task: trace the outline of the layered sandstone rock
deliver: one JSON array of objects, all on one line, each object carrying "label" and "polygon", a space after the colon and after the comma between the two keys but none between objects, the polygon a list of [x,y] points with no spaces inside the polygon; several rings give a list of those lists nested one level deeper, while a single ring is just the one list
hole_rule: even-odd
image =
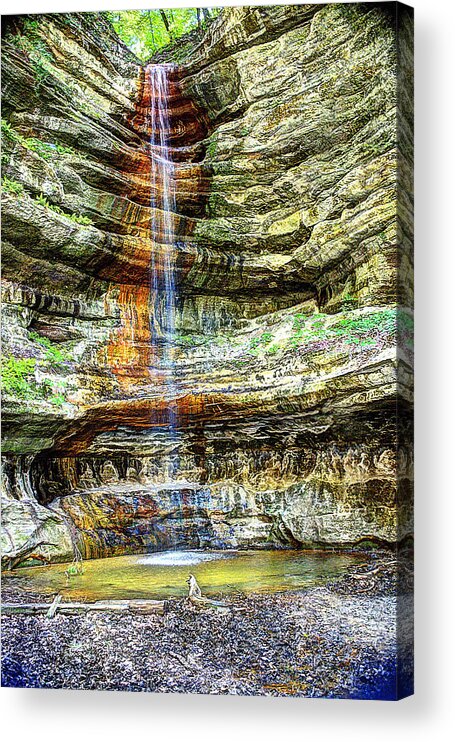
[{"label": "layered sandstone rock", "polygon": [[[6,133],[4,176],[22,185],[22,192],[6,191],[3,202],[4,350],[14,374],[14,360],[35,359],[21,390],[16,382],[4,396],[5,552],[12,559],[26,543],[52,559],[66,559],[72,539],[90,556],[172,546],[350,545],[366,541],[394,544],[412,531],[410,435],[412,376],[411,255],[411,102],[400,94],[400,129],[397,143],[397,90],[409,84],[412,57],[408,22],[403,11],[394,17],[382,6],[336,4],[225,9],[199,45],[181,43],[179,65],[171,71],[170,137],[176,175],[175,270],[178,297],[172,385],[150,336],[150,314],[166,333],[166,319],[150,289],[151,254],[159,265],[163,251],[162,234],[151,234],[150,96],[143,68],[98,15],[42,16],[32,29],[12,24],[3,48],[4,113],[12,130]],[[42,71],[36,54],[18,49],[18,32],[43,52]],[[169,408],[175,411],[177,433],[168,433]]]}]

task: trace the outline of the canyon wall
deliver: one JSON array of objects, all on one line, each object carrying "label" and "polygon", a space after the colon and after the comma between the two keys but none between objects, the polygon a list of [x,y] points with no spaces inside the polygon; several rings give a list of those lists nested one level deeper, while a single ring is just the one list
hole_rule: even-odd
[{"label": "canyon wall", "polygon": [[[393,4],[317,5],[226,8],[199,42],[185,40],[153,61],[178,64],[170,70],[169,133],[176,173],[175,270],[177,293],[176,330],[172,385],[153,338],[166,333],[166,315],[150,281],[151,258],[159,265],[164,253],[162,233],[151,234],[153,190],[150,159],[150,94],[144,69],[99,13],[9,18],[3,33],[3,348],[4,352],[3,433],[3,553],[10,566],[32,556],[54,560],[69,559],[76,544],[86,557],[171,547],[349,546],[369,542],[394,545],[412,533],[412,162],[412,101],[408,95],[412,74],[412,25],[403,6]],[[176,433],[168,433],[169,409],[177,422]]]}]

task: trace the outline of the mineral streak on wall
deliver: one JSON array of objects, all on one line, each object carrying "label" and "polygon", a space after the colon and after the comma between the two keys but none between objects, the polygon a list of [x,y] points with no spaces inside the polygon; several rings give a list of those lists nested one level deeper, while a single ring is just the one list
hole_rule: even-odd
[{"label": "mineral streak on wall", "polygon": [[[183,267],[178,260],[180,249],[190,228],[190,222],[181,216],[201,213],[208,185],[201,172],[200,164],[192,161],[195,156],[194,145],[207,134],[203,118],[199,115],[191,101],[182,96],[178,81],[178,68],[173,65],[152,65],[140,70],[138,81],[138,94],[134,113],[129,122],[142,140],[148,158],[140,162],[140,175],[148,188],[149,220],[138,226],[137,232],[142,237],[134,256],[138,269],[133,283],[120,284],[116,289],[120,315],[120,328],[115,332],[109,345],[107,361],[123,388],[130,391],[139,384],[148,387],[160,377],[160,365],[166,345],[175,356],[175,307],[178,273]],[[121,270],[116,275],[117,282],[121,281]]]},{"label": "mineral streak on wall", "polygon": [[[395,545],[412,534],[412,98],[412,20],[402,5],[370,3],[226,8],[200,42],[183,46],[177,67],[164,51],[152,63],[168,67],[167,136],[175,189],[171,236],[153,204],[163,198],[162,180],[152,174],[152,91],[148,73],[99,14],[42,15],[32,27],[23,16],[6,20],[3,49],[4,176],[9,182],[2,195],[3,279],[3,347],[10,375],[3,399],[4,470],[3,543],[6,564],[34,550],[53,560],[67,559],[76,538],[87,557],[174,546],[346,546],[368,542]],[[163,277],[170,256],[174,283],[172,385],[163,363],[162,346],[169,334],[167,304],[151,279],[151,266]],[[28,53],[18,37],[28,38]]]}]

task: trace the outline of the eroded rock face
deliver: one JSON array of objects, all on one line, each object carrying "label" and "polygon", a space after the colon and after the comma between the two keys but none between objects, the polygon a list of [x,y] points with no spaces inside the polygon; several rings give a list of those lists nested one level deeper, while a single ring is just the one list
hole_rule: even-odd
[{"label": "eroded rock face", "polygon": [[[412,532],[412,463],[409,450],[412,379],[412,301],[411,101],[399,89],[412,75],[410,24],[403,11],[392,18],[384,6],[335,4],[224,9],[199,46],[182,47],[184,56],[170,74],[170,140],[176,175],[175,274],[178,296],[172,382],[151,339],[150,318],[166,332],[166,318],[150,289],[151,254],[158,266],[164,252],[160,230],[151,235],[150,93],[144,69],[98,14],[40,16],[32,29],[20,19],[9,25],[3,49],[4,176],[9,180],[2,198],[4,352],[8,361],[3,407],[5,470],[5,552],[9,564],[25,546],[49,559],[67,559],[75,542],[87,557],[171,547],[322,545],[347,546],[365,541],[393,544]],[[177,432],[168,434],[169,409],[177,421]],[[20,38],[30,39],[25,53]]]},{"label": "eroded rock face", "polygon": [[[280,294],[293,287],[302,292],[309,289],[321,310],[332,312],[341,309],[346,296],[355,296],[359,306],[380,305],[409,300],[409,281],[397,289],[397,236],[395,186],[397,173],[396,128],[395,28],[389,17],[380,8],[333,4],[319,7],[233,9],[227,24],[220,22],[212,31],[212,44],[195,53],[181,86],[206,110],[213,126],[206,157],[214,169],[207,219],[199,224],[195,237],[209,249],[206,275],[186,276],[191,287],[209,285],[218,295],[226,292],[243,293],[247,301],[253,288],[269,296],[269,309],[273,307],[273,290]],[[233,256],[225,276],[210,268],[210,258],[216,261],[221,250]],[[241,28],[256,28],[238,44]],[[401,258],[405,260],[407,244],[403,244]],[[220,87],[219,79],[230,82]]]}]

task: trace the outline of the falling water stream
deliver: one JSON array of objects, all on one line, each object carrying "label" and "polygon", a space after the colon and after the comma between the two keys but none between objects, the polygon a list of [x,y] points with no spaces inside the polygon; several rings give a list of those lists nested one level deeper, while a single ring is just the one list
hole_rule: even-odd
[{"label": "falling water stream", "polygon": [[[175,168],[169,144],[171,131],[169,74],[173,69],[173,65],[149,65],[147,69],[148,82],[151,96],[150,112],[151,198],[151,341],[156,350],[156,356],[163,371],[166,390],[165,395],[172,400],[176,398],[175,365],[175,326],[176,304],[175,256],[177,250],[176,229],[176,199]],[[166,422],[170,438],[177,439],[177,417],[175,404],[168,404],[166,408]]]},{"label": "falling water stream", "polygon": [[170,66],[160,65],[149,65],[148,70],[151,98],[151,135],[150,139],[151,161],[151,204],[152,210],[151,229],[153,242],[159,245],[162,251],[162,260],[157,259],[156,252],[152,249],[151,264],[151,287],[155,301],[154,321],[152,321],[152,340],[163,345],[162,361],[172,362],[172,349],[175,333],[175,281],[174,268],[175,236],[175,213],[176,209],[175,188],[175,167],[171,157],[169,142],[171,124],[169,114],[169,85],[168,72]]}]

